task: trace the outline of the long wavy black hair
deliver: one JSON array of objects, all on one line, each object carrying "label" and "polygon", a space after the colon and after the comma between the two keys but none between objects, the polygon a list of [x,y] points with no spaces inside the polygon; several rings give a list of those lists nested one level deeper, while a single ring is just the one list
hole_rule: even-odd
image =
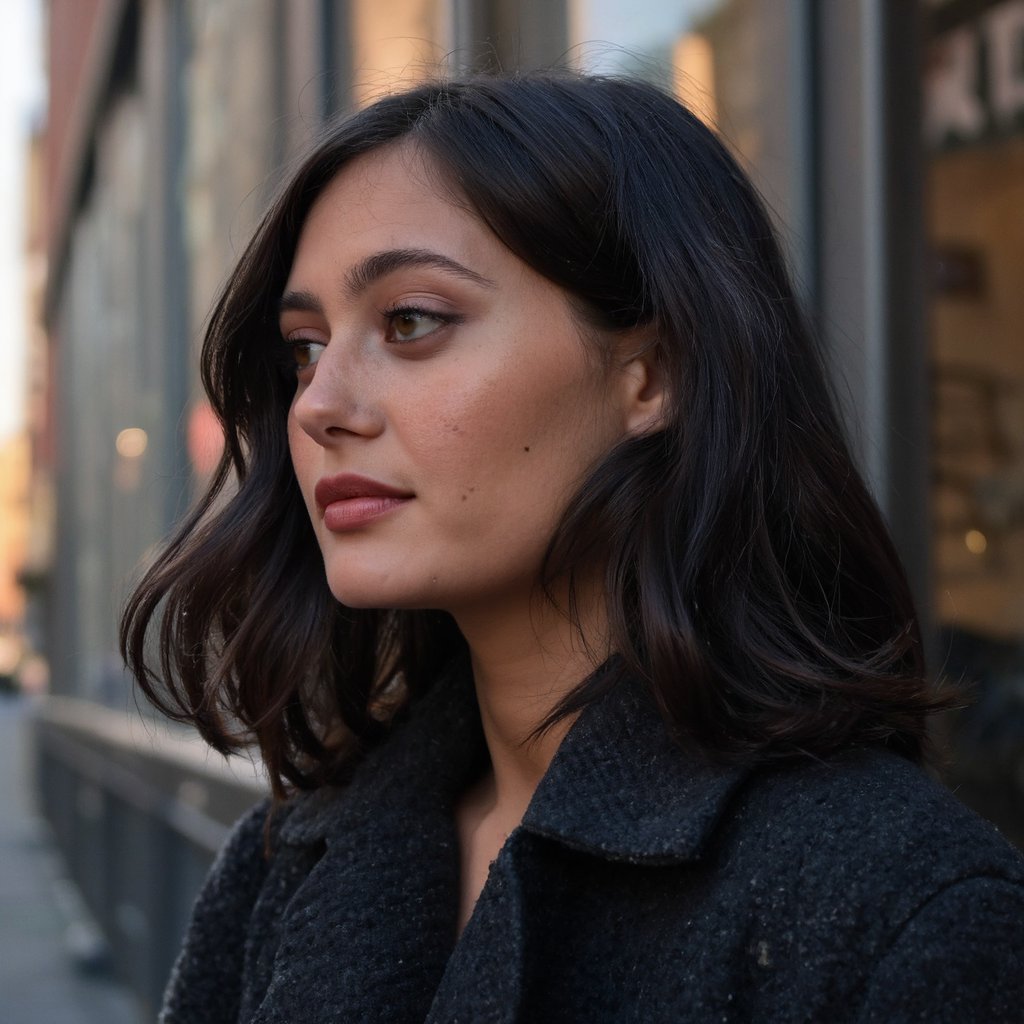
[{"label": "long wavy black hair", "polygon": [[122,652],[146,694],[168,715],[192,723],[221,752],[258,742],[276,792],[340,781],[361,753],[386,735],[389,717],[431,686],[442,667],[466,646],[455,622],[443,611],[352,610],[335,601],[290,462],[285,423],[295,387],[294,373],[281,373],[277,309],[305,217],[321,191],[353,157],[395,143],[411,144],[429,158],[442,180],[515,255],[566,292],[582,321],[609,331],[646,327],[671,395],[664,429],[619,443],[588,476],[551,539],[542,584],[550,587],[598,567],[604,574],[613,666],[570,693],[541,727],[583,707],[627,673],[651,689],[674,735],[710,757],[761,761],[806,754],[821,756],[851,744],[881,744],[917,760],[923,756],[927,714],[944,704],[927,686],[919,628],[905,576],[881,516],[850,457],[816,343],[800,309],[775,235],[756,191],[717,136],[670,96],[646,83],[550,72],[442,81],[388,97],[328,128],[268,211],[213,309],[202,353],[202,380],[226,436],[225,452],[208,490],[144,575],[127,605],[121,627]]}]

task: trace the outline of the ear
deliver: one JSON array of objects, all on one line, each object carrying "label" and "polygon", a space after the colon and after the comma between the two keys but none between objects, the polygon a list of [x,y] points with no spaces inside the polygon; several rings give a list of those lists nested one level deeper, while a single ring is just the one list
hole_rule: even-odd
[{"label": "ear", "polygon": [[618,380],[625,433],[631,437],[656,431],[664,426],[668,412],[669,394],[666,377],[660,361],[657,343],[649,338],[622,348],[618,372]]}]

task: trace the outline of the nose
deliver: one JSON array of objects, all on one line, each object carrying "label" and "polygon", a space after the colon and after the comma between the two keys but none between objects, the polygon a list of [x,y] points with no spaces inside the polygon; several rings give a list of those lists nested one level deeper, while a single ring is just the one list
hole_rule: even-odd
[{"label": "nose", "polygon": [[322,446],[327,446],[346,436],[371,438],[380,434],[384,426],[383,416],[369,386],[368,374],[357,358],[346,353],[343,339],[335,338],[323,349],[308,383],[299,382],[291,413],[299,427]]}]

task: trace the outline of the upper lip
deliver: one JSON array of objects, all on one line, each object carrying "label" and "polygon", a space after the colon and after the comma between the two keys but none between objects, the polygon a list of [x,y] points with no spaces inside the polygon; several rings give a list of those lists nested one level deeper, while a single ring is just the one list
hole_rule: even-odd
[{"label": "upper lip", "polygon": [[317,505],[322,509],[334,502],[350,499],[366,497],[382,497],[409,498],[413,496],[411,492],[396,488],[370,478],[354,474],[340,474],[320,479],[316,485],[314,495]]}]

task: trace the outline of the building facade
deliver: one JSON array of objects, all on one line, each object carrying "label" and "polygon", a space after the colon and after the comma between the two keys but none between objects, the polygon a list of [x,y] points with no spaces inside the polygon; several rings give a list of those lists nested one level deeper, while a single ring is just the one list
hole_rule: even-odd
[{"label": "building facade", "polygon": [[[89,6],[51,0],[51,54],[67,33],[86,41],[80,89],[52,93],[51,123],[62,130],[51,168],[50,276],[46,305],[58,391],[58,548],[55,560],[67,606],[56,612],[65,652],[53,649],[55,688],[94,695],[105,691],[117,599],[139,558],[185,508],[217,444],[197,386],[195,356],[206,312],[283,170],[324,118],[366,102],[400,82],[469,68],[546,66],[558,62],[645,75],[674,88],[720,128],[778,212],[796,272],[848,399],[849,421],[866,471],[891,521],[921,594],[926,592],[930,555],[919,525],[926,513],[925,351],[918,97],[922,20],[912,8],[862,0],[820,5],[802,0],[647,0],[630,6],[582,0],[564,4],[411,0],[388,3],[260,0],[96,1],[91,31],[67,27]],[[126,429],[135,443],[116,443]],[[83,593],[109,595],[83,602]]]},{"label": "building facade", "polygon": [[[198,349],[207,312],[280,177],[324,120],[416,79],[476,69],[566,65],[646,76],[674,90],[730,142],[777,214],[799,287],[819,331],[858,457],[893,531],[920,602],[936,671],[977,683],[982,698],[975,711],[944,725],[961,761],[952,778],[977,806],[1024,844],[1024,336],[1024,281],[1024,0],[829,0],[409,0],[49,0],[50,108],[48,139],[45,324],[49,341],[44,452],[36,468],[51,481],[56,512],[47,564],[33,569],[43,604],[52,693],[122,713],[131,689],[115,653],[117,613],[138,567],[195,496],[217,459],[220,433],[198,385]],[[216,814],[196,796],[205,784],[182,770],[162,776],[187,813]],[[153,1000],[159,970],[136,984]],[[197,830],[191,837],[198,863],[209,857]],[[158,961],[177,939],[153,945]]]}]

